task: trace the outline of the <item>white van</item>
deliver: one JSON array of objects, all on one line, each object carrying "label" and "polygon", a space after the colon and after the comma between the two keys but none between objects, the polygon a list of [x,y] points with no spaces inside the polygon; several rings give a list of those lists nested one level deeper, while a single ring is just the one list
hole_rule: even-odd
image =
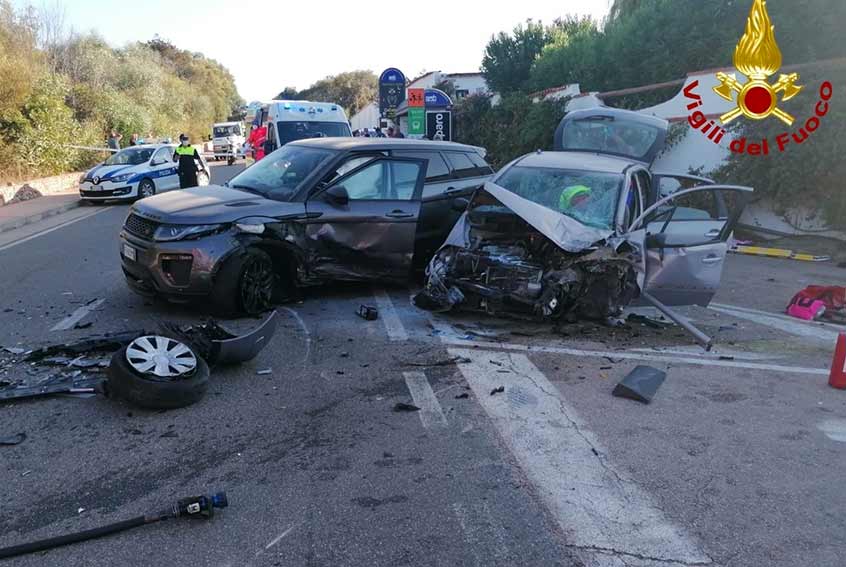
[{"label": "white van", "polygon": [[352,137],[351,129],[344,110],[340,105],[333,103],[302,101],[274,101],[267,106],[268,129],[265,147],[266,154],[292,141],[309,138],[328,137]]},{"label": "white van", "polygon": [[212,128],[213,132],[212,138],[214,158],[215,160],[224,159],[228,159],[230,163],[234,161],[235,157],[242,152],[242,148],[246,140],[243,125],[239,122],[223,122],[221,123],[215,123]]}]

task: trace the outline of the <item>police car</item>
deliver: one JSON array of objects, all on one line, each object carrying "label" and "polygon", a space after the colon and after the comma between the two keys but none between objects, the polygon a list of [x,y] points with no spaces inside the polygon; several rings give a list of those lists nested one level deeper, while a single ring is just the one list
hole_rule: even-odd
[{"label": "police car", "polygon": [[[104,162],[84,174],[80,180],[80,198],[89,201],[101,201],[117,199],[135,199],[142,198],[173,189],[179,188],[179,179],[177,171],[177,163],[172,160],[176,145],[170,144],[148,144],[126,148],[115,153]],[[201,156],[206,171],[198,171],[198,181],[200,186],[209,184],[208,169],[205,159]]]}]

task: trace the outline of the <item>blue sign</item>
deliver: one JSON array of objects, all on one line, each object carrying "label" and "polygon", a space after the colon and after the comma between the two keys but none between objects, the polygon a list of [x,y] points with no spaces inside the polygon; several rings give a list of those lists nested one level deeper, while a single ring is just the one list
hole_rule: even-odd
[{"label": "blue sign", "polygon": [[395,68],[389,68],[384,70],[380,76],[379,81],[380,84],[386,83],[387,84],[405,84],[406,79],[403,73],[399,70]]},{"label": "blue sign", "polygon": [[384,117],[388,112],[394,112],[399,105],[406,99],[406,79],[403,73],[395,68],[388,68],[381,73],[379,81],[379,103],[380,115]]},{"label": "blue sign", "polygon": [[452,102],[449,96],[439,89],[426,89],[424,95],[424,101],[426,109],[433,108],[449,108],[452,106]]}]

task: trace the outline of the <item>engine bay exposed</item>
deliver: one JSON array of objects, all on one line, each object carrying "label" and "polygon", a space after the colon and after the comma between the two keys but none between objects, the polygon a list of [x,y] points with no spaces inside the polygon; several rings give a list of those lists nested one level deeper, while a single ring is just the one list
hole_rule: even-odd
[{"label": "engine bay exposed", "polygon": [[553,242],[487,192],[481,191],[476,194],[464,218],[466,246],[445,245],[428,264],[426,288],[414,299],[417,306],[432,311],[447,311],[453,308],[484,312],[491,315],[512,315],[538,319],[573,321],[581,319],[603,320],[616,315],[639,294],[633,258],[626,243],[617,250],[602,243],[578,253],[567,252]]}]

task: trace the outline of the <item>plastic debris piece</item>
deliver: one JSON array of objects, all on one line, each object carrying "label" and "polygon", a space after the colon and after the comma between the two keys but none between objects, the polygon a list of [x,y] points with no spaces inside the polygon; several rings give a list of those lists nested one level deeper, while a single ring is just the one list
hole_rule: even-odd
[{"label": "plastic debris piece", "polygon": [[27,437],[25,433],[22,432],[15,435],[3,437],[0,437],[0,446],[11,446],[18,445],[24,441]]},{"label": "plastic debris piece", "polygon": [[401,403],[401,402],[394,405],[393,412],[413,412],[418,411],[421,409],[413,404]]},{"label": "plastic debris piece", "polygon": [[612,393],[615,397],[621,397],[630,399],[647,404],[651,402],[655,394],[663,383],[666,377],[666,373],[658,369],[649,366],[639,365],[626,376],[622,381],[618,383]]},{"label": "plastic debris piece", "polygon": [[501,393],[503,393],[505,392],[505,388],[503,385],[492,390],[490,393],[491,396]]}]

